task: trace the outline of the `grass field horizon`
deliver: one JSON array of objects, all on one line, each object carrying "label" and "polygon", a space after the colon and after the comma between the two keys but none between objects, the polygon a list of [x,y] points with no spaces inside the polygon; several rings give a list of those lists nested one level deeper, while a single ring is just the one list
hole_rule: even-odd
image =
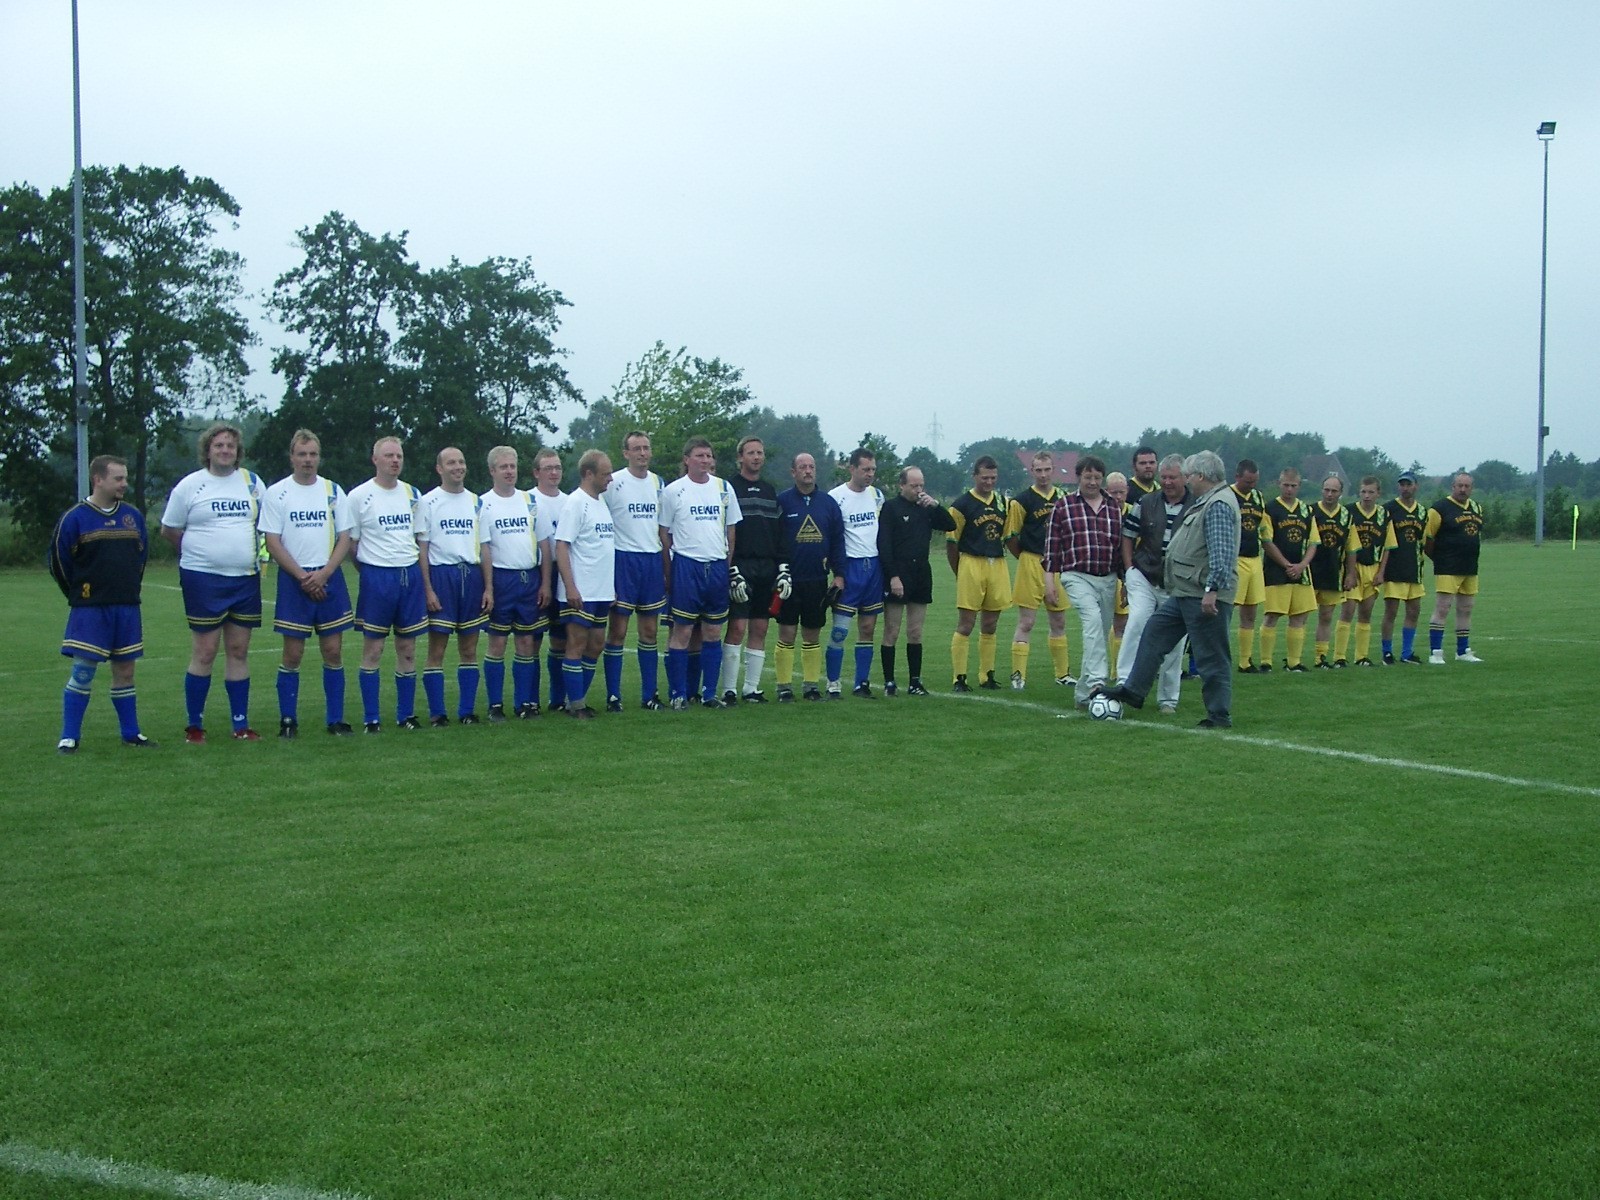
[{"label": "grass field horizon", "polygon": [[[18,647],[0,672],[17,701],[6,729],[3,1029],[0,1051],[0,1197],[65,1198],[149,1194],[25,1169],[34,1150],[274,1187],[388,1200],[456,1196],[1571,1196],[1599,1192],[1600,777],[1594,745],[1600,694],[1592,613],[1600,547],[1489,545],[1473,644],[1486,663],[1237,679],[1234,734],[1195,733],[1199,696],[1187,683],[1179,715],[1090,723],[1049,680],[1041,626],[1027,692],[670,714],[637,712],[631,669],[623,716],[339,739],[322,736],[314,650],[307,660],[299,742],[273,740],[275,636],[256,635],[252,707],[263,743],[180,746],[185,634],[170,569],[148,578],[139,696],[151,754],[118,748],[102,671],[80,755],[54,756],[65,662],[57,655],[64,604],[43,572],[0,572]],[[928,684],[947,693],[951,586],[941,578],[926,637]]]}]

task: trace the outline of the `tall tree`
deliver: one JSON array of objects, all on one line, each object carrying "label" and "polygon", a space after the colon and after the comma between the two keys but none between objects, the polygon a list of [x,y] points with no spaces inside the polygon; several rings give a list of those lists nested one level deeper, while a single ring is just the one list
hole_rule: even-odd
[{"label": "tall tree", "polygon": [[262,440],[269,456],[286,451],[294,429],[307,426],[321,437],[325,472],[348,487],[370,475],[370,446],[378,435],[393,433],[407,439],[419,424],[417,372],[398,357],[393,346],[399,327],[420,304],[421,270],[406,256],[406,233],[372,236],[339,212],[331,212],[314,227],[300,229],[296,235],[305,260],[275,281],[267,306],[288,331],[303,338],[301,345],[275,347],[271,369],[285,378],[285,397],[263,427]]},{"label": "tall tree", "polygon": [[757,406],[745,418],[741,436],[757,436],[763,441],[767,461],[762,474],[780,490],[792,486],[791,466],[794,456],[802,452],[809,453],[820,463],[831,462],[832,454],[822,434],[818,418],[813,414],[777,414],[770,406]]},{"label": "tall tree", "polygon": [[[84,173],[84,210],[88,428],[92,450],[128,456],[134,504],[147,508],[149,458],[187,407],[230,407],[240,401],[247,369],[242,351],[256,340],[238,307],[243,258],[217,244],[220,221],[235,229],[240,206],[216,181],[174,168],[88,167]],[[71,452],[75,425],[71,187],[56,188],[45,196],[25,184],[0,191],[0,491],[24,527],[43,528],[76,490]]]},{"label": "tall tree", "polygon": [[681,449],[690,436],[708,437],[714,447],[720,473],[732,473],[735,448],[745,424],[753,395],[742,382],[743,371],[716,358],[708,360],[690,355],[685,347],[671,352],[660,341],[628,367],[608,398],[623,419],[623,429],[638,428],[650,433],[655,451],[655,468],[668,480],[681,473]]},{"label": "tall tree", "polygon": [[561,293],[540,283],[530,261],[496,257],[469,266],[452,257],[447,267],[429,271],[422,277],[418,303],[403,318],[397,352],[417,372],[419,412],[433,421],[439,442],[469,443],[486,451],[491,444],[536,445],[541,433],[556,430],[551,414],[560,400],[582,401],[558,359],[566,354],[552,342],[559,325],[559,308],[568,304]]}]

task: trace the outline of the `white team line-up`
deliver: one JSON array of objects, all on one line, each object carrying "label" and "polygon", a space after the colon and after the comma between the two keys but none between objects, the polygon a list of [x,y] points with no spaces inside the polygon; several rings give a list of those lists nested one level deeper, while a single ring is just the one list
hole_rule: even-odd
[{"label": "white team line-up", "polygon": [[[1371,765],[1529,789],[1600,798],[1600,788],[1564,783],[1552,780],[1530,779],[1465,768],[1358,752],[1245,734],[1230,730],[1203,730],[1195,727],[1154,721],[1124,720],[1123,727],[1227,741],[1278,750],[1285,750]],[[933,698],[1000,705],[1031,710],[1066,720],[1090,719],[1076,711],[1063,712],[1056,708],[1038,703],[997,697],[932,693]]]},{"label": "white team line-up", "polygon": [[0,1165],[18,1174],[180,1198],[178,1200],[369,1200],[363,1194],[345,1191],[327,1191],[286,1184],[263,1184],[225,1180],[206,1175],[181,1173],[134,1163],[42,1148],[18,1142],[0,1142]]}]

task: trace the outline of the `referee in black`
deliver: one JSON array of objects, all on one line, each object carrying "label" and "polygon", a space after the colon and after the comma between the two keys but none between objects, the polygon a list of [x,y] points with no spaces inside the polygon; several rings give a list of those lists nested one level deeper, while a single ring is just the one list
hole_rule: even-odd
[{"label": "referee in black", "polygon": [[955,522],[949,511],[925,490],[923,471],[908,465],[898,473],[898,494],[886,501],[879,515],[878,552],[886,588],[883,635],[879,646],[885,696],[896,696],[895,667],[896,647],[903,619],[906,625],[907,643],[906,663],[910,677],[907,695],[922,696],[928,694],[920,678],[923,651],[922,633],[926,610],[932,599],[932,574],[928,557],[933,531],[954,532]]}]

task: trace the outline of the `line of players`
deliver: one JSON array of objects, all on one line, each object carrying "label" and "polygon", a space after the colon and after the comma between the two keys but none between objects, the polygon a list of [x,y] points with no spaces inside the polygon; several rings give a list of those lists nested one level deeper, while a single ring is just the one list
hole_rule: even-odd
[{"label": "line of players", "polygon": [[[840,699],[845,645],[855,624],[853,693],[869,699],[877,615],[886,614],[880,656],[885,694],[895,695],[899,635],[906,633],[907,694],[924,695],[921,633],[933,586],[928,551],[934,531],[945,531],[959,614],[951,645],[953,690],[968,691],[969,637],[979,629],[981,688],[994,689],[998,612],[1017,606],[1010,685],[1025,688],[1030,634],[1042,606],[1056,683],[1093,690],[1109,667],[1080,682],[1069,673],[1064,593],[1042,569],[1046,526],[1067,493],[1054,485],[1051,455],[1035,456],[1033,486],[1009,501],[997,492],[998,465],[988,456],[975,463],[972,487],[946,510],[925,490],[920,469],[903,468],[893,498],[878,489],[870,451],[852,452],[847,483],[820,492],[814,456],[799,453],[789,468],[795,485],[780,494],[761,477],[765,449],[756,437],[739,443],[737,476],[718,479],[711,445],[697,437],[684,448],[682,477],[667,485],[651,469],[651,440],[638,430],[624,439],[624,471],[597,450],[580,459],[578,487],[563,494],[561,458],[547,449],[535,455],[533,489],[517,488],[517,452],[498,446],[487,457],[493,488],[480,496],[465,489],[466,459],[453,447],[436,455],[439,486],[424,494],[400,478],[405,459],[399,439],[383,437],[373,446],[374,477],[348,493],[320,475],[320,441],[301,429],[290,444],[291,475],[268,487],[238,463],[244,449],[238,428],[217,422],[199,438],[200,468],[173,488],[160,532],[176,549],[193,650],[185,677],[187,743],[205,742],[204,712],[219,648],[234,739],[257,740],[249,721],[249,634],[261,624],[260,560],[267,555],[280,567],[274,627],[284,640],[277,680],[280,737],[297,737],[300,667],[308,638],[319,639],[327,732],[345,736],[343,633],[362,630],[359,684],[365,731],[382,731],[379,666],[387,638],[395,637],[396,724],[417,730],[415,639],[429,635],[422,680],[431,725],[447,725],[444,661],[452,637],[458,648],[456,720],[473,725],[481,681],[490,722],[506,720],[505,650],[512,649],[512,717],[539,717],[541,651],[547,648],[548,708],[588,720],[587,690],[602,665],[607,709],[620,712],[626,628],[634,621],[643,709],[761,703],[768,625],[777,618],[777,701],[792,702],[797,643],[803,700]],[[1378,507],[1376,479],[1364,479],[1359,503],[1342,507],[1335,477],[1316,507],[1297,500],[1298,474],[1287,470],[1271,503],[1254,490],[1256,465],[1244,460],[1234,485],[1245,517],[1239,591],[1241,672],[1270,670],[1253,659],[1256,607],[1266,607],[1261,656],[1269,662],[1279,617],[1289,616],[1289,670],[1299,670],[1306,618],[1319,608],[1318,665],[1341,666],[1353,622],[1358,665],[1369,665],[1370,616],[1379,585],[1387,590],[1383,661],[1410,663],[1421,596],[1421,550],[1435,555],[1440,602],[1431,628],[1432,662],[1440,662],[1450,599],[1457,604],[1458,660],[1478,662],[1467,641],[1481,519],[1468,476],[1458,476],[1450,500],[1420,511],[1414,477],[1402,475],[1399,499]],[[92,495],[62,517],[49,558],[71,608],[62,652],[75,662],[64,697],[62,753],[76,751],[95,667],[109,660],[124,743],[152,745],[138,728],[131,665],[143,653],[137,594],[148,546],[142,516],[125,503],[126,463],[108,456],[94,460]],[[1155,558],[1187,501],[1177,463],[1141,446],[1131,476],[1105,475],[1105,490],[1123,516],[1122,570],[1137,625],[1148,546]],[[1117,650],[1130,605],[1122,603],[1098,662],[1132,661],[1138,630]],[[669,700],[659,699],[661,617],[672,624],[665,660]],[[341,567],[356,562],[361,586],[353,606]],[[1399,606],[1407,612],[1399,658],[1389,642]],[[1098,483],[1104,464],[1080,459],[1079,482]],[[1342,609],[1330,662],[1326,642],[1335,607]],[[1004,559],[1008,551],[1020,562],[1014,588]]]}]

